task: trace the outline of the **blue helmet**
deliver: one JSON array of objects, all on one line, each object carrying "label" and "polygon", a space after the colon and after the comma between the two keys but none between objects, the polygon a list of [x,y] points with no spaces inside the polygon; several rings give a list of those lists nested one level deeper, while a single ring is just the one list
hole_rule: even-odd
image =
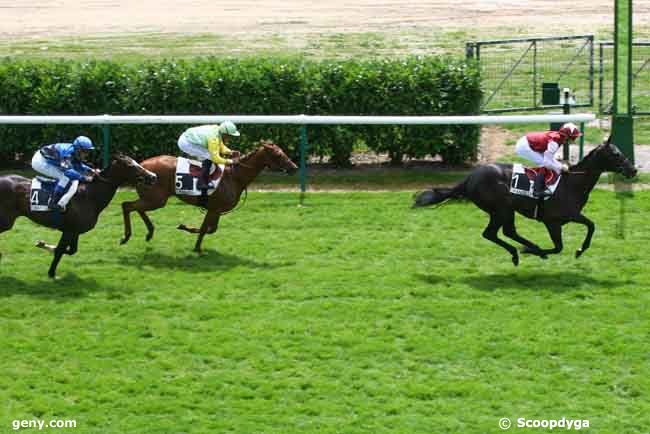
[{"label": "blue helmet", "polygon": [[89,138],[85,136],[79,136],[74,140],[73,145],[76,149],[93,150],[94,148],[93,144],[90,138]]}]

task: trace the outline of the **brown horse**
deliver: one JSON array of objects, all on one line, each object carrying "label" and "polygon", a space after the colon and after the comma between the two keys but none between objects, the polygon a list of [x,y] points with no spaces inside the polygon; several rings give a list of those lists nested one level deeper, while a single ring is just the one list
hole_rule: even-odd
[{"label": "brown horse", "polygon": [[[180,224],[176,228],[199,235],[193,251],[200,253],[202,241],[206,233],[211,234],[216,232],[221,215],[235,208],[240,199],[241,195],[264,168],[268,167],[272,170],[283,170],[289,173],[293,172],[298,168],[278,146],[269,142],[262,142],[260,147],[242,158],[238,164],[226,167],[218,187],[208,198],[207,204],[201,204],[201,197],[181,195],[177,196],[183,202],[196,206],[206,206],[207,212],[200,228],[195,228]],[[173,156],[163,155],[144,160],[141,165],[159,176],[156,184],[150,187],[141,187],[136,188],[140,199],[122,204],[124,221],[124,237],[120,244],[126,244],[132,235],[130,216],[131,211],[137,211],[147,228],[146,241],[152,240],[155,227],[145,212],[164,207],[169,197],[176,195],[175,177],[177,158]]]},{"label": "brown horse", "polygon": [[54,257],[48,272],[49,277],[54,278],[57,266],[63,254],[74,255],[77,251],[78,239],[80,235],[94,228],[98,220],[99,215],[109,204],[119,186],[126,183],[137,183],[154,184],[156,175],[146,170],[129,157],[122,155],[116,155],[112,160],[110,165],[96,176],[91,183],[80,185],[77,192],[71,201],[66,212],[62,213],[55,211],[31,212],[30,200],[31,179],[15,175],[0,177],[0,232],[4,232],[12,228],[15,221],[19,216],[24,216],[40,225],[56,229],[63,232],[57,246],[48,245],[41,241],[36,245],[53,253]]}]

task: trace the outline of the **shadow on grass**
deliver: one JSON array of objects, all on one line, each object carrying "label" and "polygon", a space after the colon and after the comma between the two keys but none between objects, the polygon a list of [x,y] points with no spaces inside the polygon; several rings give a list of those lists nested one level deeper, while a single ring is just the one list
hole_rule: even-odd
[{"label": "shadow on grass", "polygon": [[79,277],[74,274],[65,274],[61,277],[55,280],[50,279],[44,274],[42,279],[32,281],[24,280],[11,276],[4,276],[0,274],[0,297],[9,297],[15,295],[28,295],[36,297],[63,301],[82,297],[94,292],[122,292],[119,288],[110,286],[100,283],[93,279],[84,279]]},{"label": "shadow on grass", "polygon": [[463,277],[459,281],[470,286],[483,291],[493,291],[499,289],[514,289],[536,291],[571,292],[571,291],[580,290],[590,287],[603,288],[612,288],[621,286],[630,283],[625,279],[621,280],[604,278],[602,279],[582,273],[569,271],[553,272],[536,272],[521,274],[514,272],[485,275],[474,275]]},{"label": "shadow on grass", "polygon": [[240,266],[251,268],[272,269],[294,265],[293,262],[270,263],[257,261],[239,256],[221,253],[213,250],[204,250],[201,255],[194,253],[187,254],[183,256],[172,256],[159,252],[153,252],[147,251],[141,256],[123,256],[118,259],[122,265],[140,268],[147,266],[157,268],[170,270],[174,269],[191,270],[199,272],[220,271],[225,271]]}]

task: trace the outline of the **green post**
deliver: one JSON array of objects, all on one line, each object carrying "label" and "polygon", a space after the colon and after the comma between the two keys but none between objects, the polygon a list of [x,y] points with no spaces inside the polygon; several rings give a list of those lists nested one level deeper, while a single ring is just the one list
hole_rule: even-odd
[{"label": "green post", "polygon": [[110,143],[111,139],[110,132],[110,124],[105,124],[102,126],[103,138],[102,156],[103,162],[103,168],[108,167],[110,159]]},{"label": "green post", "polygon": [[580,122],[580,127],[581,135],[579,139],[579,156],[578,161],[582,160],[584,156],[584,143],[585,125],[583,121],[581,124]]},{"label": "green post", "polygon": [[307,125],[302,125],[300,129],[300,161],[299,172],[300,192],[301,190],[300,199],[300,205],[302,205],[304,201],[304,197],[306,190],[306,159],[308,142],[307,141]]},{"label": "green post", "polygon": [[[565,89],[564,91],[563,89],[564,99],[563,110],[563,114],[567,115],[570,114],[571,110],[569,99],[570,97],[570,92]],[[570,151],[568,143],[566,146],[563,146],[563,160],[568,161],[569,161],[570,157]]]},{"label": "green post", "polygon": [[[634,162],[634,152],[632,94],[632,0],[615,0],[614,58],[614,92],[612,124],[612,133],[613,141],[633,164]],[[623,240],[625,236],[625,217],[626,209],[625,202],[632,194],[631,184],[625,183],[618,174],[613,175],[617,197],[620,201],[619,220],[617,236]]]},{"label": "green post", "polygon": [[612,132],[614,142],[628,158],[634,164],[634,151],[632,95],[632,32],[632,0],[615,0],[614,58],[614,90]]}]

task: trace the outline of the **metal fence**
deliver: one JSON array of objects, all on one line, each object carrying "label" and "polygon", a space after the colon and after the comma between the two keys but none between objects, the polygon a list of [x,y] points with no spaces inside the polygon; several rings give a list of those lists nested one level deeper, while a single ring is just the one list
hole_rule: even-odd
[{"label": "metal fence", "polygon": [[558,83],[561,88],[570,88],[576,101],[575,107],[588,107],[594,105],[594,35],[576,36],[533,38],[470,42],[466,44],[466,53],[468,58],[477,60],[480,68],[485,94],[481,108],[483,112],[529,111],[562,106],[560,105],[544,105],[542,101],[542,83]]},{"label": "metal fence", "polygon": [[[632,50],[632,95],[633,113],[636,115],[650,115],[650,42],[634,42]],[[614,44],[610,41],[598,43],[598,47],[599,99],[598,109],[600,113],[607,114],[611,114],[613,98],[614,49]]]}]

